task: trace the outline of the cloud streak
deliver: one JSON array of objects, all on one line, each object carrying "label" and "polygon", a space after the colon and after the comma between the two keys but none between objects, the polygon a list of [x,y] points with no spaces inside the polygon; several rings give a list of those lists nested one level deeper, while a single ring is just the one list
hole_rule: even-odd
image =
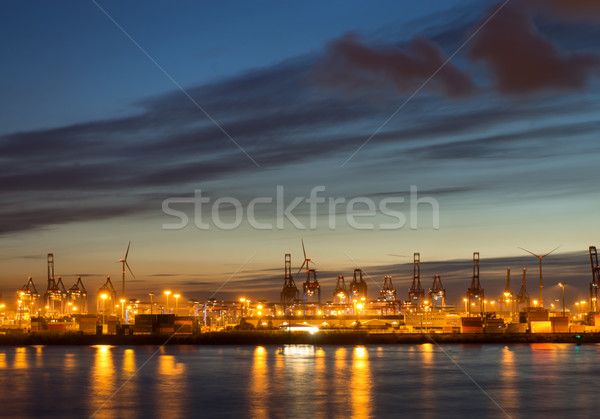
[{"label": "cloud streak", "polygon": [[[415,90],[444,64],[447,58],[442,49],[431,41],[422,37],[414,38],[405,45],[405,50],[394,46],[368,46],[356,34],[350,33],[331,42],[327,47],[324,55],[315,68],[315,78],[321,85],[333,88],[360,89],[381,89],[393,84],[400,93],[409,93]],[[453,64],[448,62],[430,84],[430,90],[451,97],[461,97],[474,93],[475,87],[470,77]]]}]

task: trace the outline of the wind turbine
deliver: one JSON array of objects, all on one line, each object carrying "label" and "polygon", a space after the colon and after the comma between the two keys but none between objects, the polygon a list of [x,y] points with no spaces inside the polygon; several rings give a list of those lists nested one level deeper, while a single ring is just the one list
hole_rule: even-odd
[{"label": "wind turbine", "polygon": [[127,250],[124,258],[119,260],[119,263],[122,263],[122,299],[125,299],[125,283],[126,267],[134,278],[135,278],[135,276],[132,271],[128,264],[127,259],[130,248],[131,242],[129,242]]},{"label": "wind turbine", "polygon": [[562,246],[558,246],[549,252],[541,256],[534,253],[524,248],[520,247],[519,248],[534,256],[539,259],[539,267],[540,287],[540,306],[543,307],[543,292],[542,271],[542,261],[545,257],[549,255]]},{"label": "wind turbine", "polygon": [[[308,264],[313,263],[311,259],[307,257],[303,240],[302,241],[302,245],[304,257],[304,261],[300,268],[298,274],[306,264],[306,281],[303,285],[303,296],[304,302],[308,302],[308,298],[314,296],[316,292],[318,295],[318,302],[320,305],[320,286],[317,279],[315,270],[310,268]],[[312,273],[312,279],[310,278]]]},{"label": "wind turbine", "polygon": [[306,271],[307,281],[308,283],[309,277],[309,264],[311,263],[315,264],[313,263],[311,258],[307,258],[304,243],[302,238],[302,245],[304,257],[304,259],[303,263],[299,269],[298,273],[297,271],[297,275],[301,272],[302,268],[306,265]]}]

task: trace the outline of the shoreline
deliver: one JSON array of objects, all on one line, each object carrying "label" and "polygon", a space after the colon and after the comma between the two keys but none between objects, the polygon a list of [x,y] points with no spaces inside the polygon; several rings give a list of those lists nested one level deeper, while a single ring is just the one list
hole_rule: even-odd
[{"label": "shoreline", "polygon": [[547,343],[593,344],[600,343],[600,333],[577,334],[573,333],[537,334],[521,333],[475,333],[471,334],[467,333],[403,334],[371,334],[359,331],[343,332],[319,332],[314,334],[281,332],[269,333],[257,331],[211,332],[193,335],[163,335],[159,334],[147,335],[89,335],[66,333],[61,335],[37,333],[0,335],[0,346],[60,345],[64,346],[119,345],[235,345],[274,345],[297,344],[328,345],[393,345],[430,343],[443,344],[511,344],[520,343],[524,344]]}]

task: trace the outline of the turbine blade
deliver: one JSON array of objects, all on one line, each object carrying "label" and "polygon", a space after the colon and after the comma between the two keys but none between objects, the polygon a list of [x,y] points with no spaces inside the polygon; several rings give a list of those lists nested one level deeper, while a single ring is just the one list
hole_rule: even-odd
[{"label": "turbine blade", "polygon": [[522,250],[523,250],[538,258],[540,258],[540,256],[528,250],[521,247],[518,248]]},{"label": "turbine blade", "polygon": [[128,264],[126,260],[124,263],[131,274],[135,279],[135,276]]},{"label": "turbine blade", "polygon": [[124,259],[127,260],[128,254],[130,249],[131,241],[130,241],[128,245],[128,246],[125,257]]},{"label": "turbine blade", "polygon": [[304,243],[302,238],[302,245],[304,257],[305,261],[307,258],[305,250],[305,248]]},{"label": "turbine blade", "polygon": [[563,245],[559,245],[559,246],[549,252],[542,256],[540,257],[543,258],[547,256],[555,251],[561,247]]},{"label": "turbine blade", "polygon": [[306,263],[306,258],[303,263],[299,269],[296,275],[298,275],[302,270],[302,269]]}]

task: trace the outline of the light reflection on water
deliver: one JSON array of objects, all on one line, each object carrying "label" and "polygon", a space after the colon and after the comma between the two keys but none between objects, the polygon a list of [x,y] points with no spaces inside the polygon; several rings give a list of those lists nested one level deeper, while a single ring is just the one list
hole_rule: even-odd
[{"label": "light reflection on water", "polygon": [[94,412],[97,419],[111,417],[111,411],[107,409],[102,408],[105,401],[111,398],[116,389],[115,372],[112,356],[112,346],[106,345],[95,345],[96,351],[90,378],[90,383],[89,387],[93,390],[95,397],[89,397],[88,400],[90,404],[89,411]]},{"label": "light reflection on water", "polygon": [[96,418],[125,417],[253,417],[304,417],[317,418],[340,417],[364,418],[373,417],[507,417],[449,358],[453,359],[512,417],[544,418],[557,417],[591,417],[600,407],[595,388],[600,371],[600,345],[457,345],[425,345],[371,347],[355,346],[211,347],[175,346],[159,349],[150,346],[126,347],[100,345],[91,347],[0,347],[1,417],[88,417],[97,411]]},{"label": "light reflection on water", "polygon": [[166,355],[160,354],[158,358],[157,390],[155,396],[157,404],[157,416],[161,418],[172,418],[185,417],[184,413],[187,388],[185,377],[185,365],[177,361],[177,357],[173,355]]},{"label": "light reflection on water", "polygon": [[352,376],[351,374],[350,386],[352,406],[352,418],[360,418],[371,417],[371,386],[372,386],[369,367],[368,353],[364,346],[354,348],[351,364]]},{"label": "light reflection on water", "polygon": [[264,347],[260,346],[254,349],[252,372],[250,376],[249,396],[250,417],[268,417],[268,405],[269,385],[267,359],[267,352]]}]

